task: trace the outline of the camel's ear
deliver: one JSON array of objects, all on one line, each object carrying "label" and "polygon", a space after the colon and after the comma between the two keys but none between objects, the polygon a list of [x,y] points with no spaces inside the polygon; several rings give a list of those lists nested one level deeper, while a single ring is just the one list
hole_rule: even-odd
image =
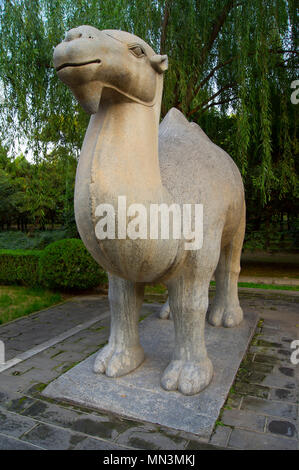
[{"label": "camel's ear", "polygon": [[162,73],[165,72],[168,68],[168,56],[166,55],[155,55],[150,58],[151,65],[158,73]]}]

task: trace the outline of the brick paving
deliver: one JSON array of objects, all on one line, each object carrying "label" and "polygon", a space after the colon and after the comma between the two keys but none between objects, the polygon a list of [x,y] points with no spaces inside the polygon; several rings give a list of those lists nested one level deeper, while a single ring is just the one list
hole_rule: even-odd
[{"label": "brick paving", "polygon": [[[8,359],[89,320],[98,319],[93,325],[16,365],[0,373],[0,449],[88,449],[101,450],[130,449],[194,450],[207,449],[270,449],[293,450],[298,449],[298,413],[299,365],[293,365],[290,360],[290,344],[295,339],[299,339],[298,295],[270,291],[264,292],[242,290],[241,303],[244,309],[260,313],[260,321],[249,349],[241,365],[230,393],[217,421],[209,443],[200,441],[196,435],[186,433],[141,422],[137,422],[109,414],[53,401],[42,397],[41,392],[47,384],[103,346],[108,339],[109,329],[108,301],[105,296],[82,297],[23,318],[0,327],[0,339],[4,341]],[[164,297],[149,296],[143,307],[141,318],[158,311],[158,301],[163,301]]]}]

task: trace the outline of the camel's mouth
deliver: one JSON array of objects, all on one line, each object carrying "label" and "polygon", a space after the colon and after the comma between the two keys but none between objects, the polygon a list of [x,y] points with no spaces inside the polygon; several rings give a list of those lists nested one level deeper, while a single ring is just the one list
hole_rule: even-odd
[{"label": "camel's mouth", "polygon": [[78,67],[93,64],[101,64],[101,60],[99,59],[94,60],[85,62],[77,63],[65,63],[57,67],[56,70],[57,72],[65,68],[70,67]]}]

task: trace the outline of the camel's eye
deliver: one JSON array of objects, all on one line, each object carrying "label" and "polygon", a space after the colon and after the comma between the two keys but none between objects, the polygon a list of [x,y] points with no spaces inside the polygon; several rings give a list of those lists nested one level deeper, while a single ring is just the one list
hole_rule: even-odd
[{"label": "camel's eye", "polygon": [[137,57],[141,57],[145,55],[144,51],[142,47],[138,45],[134,45],[129,48],[132,53]]}]

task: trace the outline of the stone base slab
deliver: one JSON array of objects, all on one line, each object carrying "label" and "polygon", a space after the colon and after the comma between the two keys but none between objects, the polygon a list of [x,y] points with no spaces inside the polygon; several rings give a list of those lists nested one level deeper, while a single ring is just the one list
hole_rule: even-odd
[{"label": "stone base slab", "polygon": [[174,330],[172,321],[159,319],[156,312],[140,323],[140,339],[145,351],[146,358],[142,365],[130,374],[117,379],[109,378],[104,375],[94,373],[92,367],[96,354],[91,356],[65,373],[48,385],[43,392],[44,396],[61,401],[65,401],[93,409],[111,412],[130,419],[148,422],[196,434],[204,439],[208,439],[212,433],[216,420],[229,392],[240,364],[254,332],[258,319],[257,314],[246,314],[242,324],[235,328],[216,328],[206,323],[206,342],[208,353],[214,367],[214,375],[211,383],[205,390],[195,396],[184,396],[178,392],[167,392],[161,387],[160,382],[161,375],[171,359],[174,342]]}]

